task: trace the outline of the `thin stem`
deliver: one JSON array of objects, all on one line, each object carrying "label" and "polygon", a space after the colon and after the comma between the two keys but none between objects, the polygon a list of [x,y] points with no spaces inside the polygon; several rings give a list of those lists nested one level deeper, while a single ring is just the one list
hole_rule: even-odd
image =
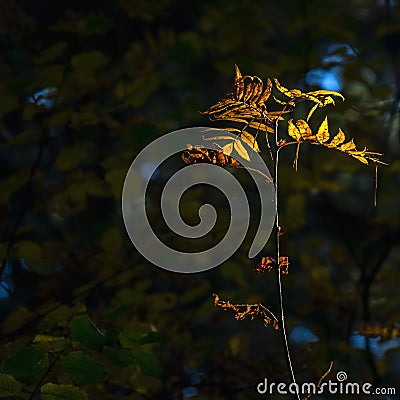
[{"label": "thin stem", "polygon": [[43,383],[47,376],[50,372],[55,364],[59,359],[62,353],[62,351],[60,351],[55,358],[49,365],[42,377],[38,382],[36,385],[29,398],[29,400],[33,400],[36,394],[40,387]]},{"label": "thin stem", "polygon": [[[278,190],[278,181],[279,159],[279,152],[280,148],[278,144],[278,119],[275,123],[275,146],[274,169],[275,202],[275,227],[274,227],[275,243],[276,276],[277,291],[279,314],[278,314],[281,336],[283,344],[288,372],[289,372],[292,383],[296,383],[294,372],[292,365],[290,351],[288,343],[285,321],[285,316],[283,300],[283,294],[281,276],[281,271],[279,267],[280,249],[280,233],[281,229],[279,223]],[[295,397],[300,400],[300,396],[298,392]]]}]

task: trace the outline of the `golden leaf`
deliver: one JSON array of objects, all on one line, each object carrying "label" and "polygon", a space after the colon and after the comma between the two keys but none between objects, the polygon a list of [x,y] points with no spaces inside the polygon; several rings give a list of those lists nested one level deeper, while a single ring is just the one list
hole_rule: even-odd
[{"label": "golden leaf", "polygon": [[222,147],[222,150],[223,154],[228,155],[228,156],[231,155],[233,148],[233,142],[232,142]]},{"label": "golden leaf", "polygon": [[296,120],[296,125],[300,133],[301,137],[305,140],[311,140],[315,138],[312,134],[312,132],[307,122],[301,119],[297,121]]},{"label": "golden leaf", "polygon": [[252,97],[255,90],[256,85],[253,81],[253,79],[254,78],[250,77],[249,78],[251,81],[247,84],[245,92],[243,99],[244,102],[246,102]]},{"label": "golden leaf", "polygon": [[293,123],[293,119],[290,119],[288,122],[288,132],[289,136],[290,136],[297,141],[300,141],[301,139],[301,135],[299,130]]},{"label": "golden leaf", "polygon": [[246,142],[254,151],[259,152],[260,152],[260,150],[258,146],[258,144],[254,136],[252,136],[249,132],[245,131],[242,131],[240,135],[240,136],[244,142]]},{"label": "golden leaf", "polygon": [[335,147],[336,147],[345,141],[345,135],[341,129],[339,127],[339,131],[338,134],[334,136],[334,137],[329,144],[330,146]]},{"label": "golden leaf", "polygon": [[274,133],[274,129],[272,127],[265,124],[258,122],[254,122],[254,121],[249,123],[249,126],[252,128],[263,131],[263,132],[267,132]]},{"label": "golden leaf", "polygon": [[258,102],[259,107],[263,106],[270,96],[272,89],[272,83],[270,79],[268,77],[266,87],[260,98]]},{"label": "golden leaf", "polygon": [[306,93],[308,94],[315,97],[326,97],[332,95],[342,98],[343,102],[345,100],[344,96],[341,93],[333,91],[323,90],[320,90],[316,91]]},{"label": "golden leaf", "polygon": [[355,146],[354,142],[352,138],[350,141],[346,143],[341,145],[340,147],[340,151],[347,151],[352,150],[356,148],[356,144]]},{"label": "golden leaf", "polygon": [[263,90],[263,83],[261,79],[259,77],[255,76],[253,77],[254,83],[254,87],[253,92],[250,98],[249,99],[249,103],[255,106],[258,101]]},{"label": "golden leaf", "polygon": [[351,156],[355,158],[359,161],[367,165],[368,165],[368,160],[364,157],[359,155],[353,154],[350,153]]},{"label": "golden leaf", "polygon": [[285,139],[280,139],[278,142],[278,147],[280,147],[284,146],[287,142]]},{"label": "golden leaf", "polygon": [[283,94],[289,97],[291,97],[289,93],[290,93],[290,90],[282,86],[279,82],[277,78],[274,78],[274,81],[277,89]]},{"label": "golden leaf", "polygon": [[250,158],[248,153],[239,139],[238,139],[234,141],[233,146],[237,153],[244,159],[248,161],[250,161]]},{"label": "golden leaf", "polygon": [[237,65],[235,63],[235,79],[234,83],[235,89],[235,97],[239,100],[243,97],[244,87],[244,81],[241,73]]},{"label": "golden leaf", "polygon": [[259,273],[267,271],[271,271],[274,265],[275,261],[276,260],[272,257],[262,257],[262,258],[259,264],[256,266],[255,270],[258,274]]},{"label": "golden leaf", "polygon": [[328,120],[326,116],[324,120],[318,129],[317,136],[316,134],[317,140],[321,143],[323,143],[329,140],[330,134],[329,136],[328,125]]},{"label": "golden leaf", "polygon": [[307,120],[308,122],[314,112],[319,106],[318,102],[317,104],[314,105],[311,109],[307,117]]}]

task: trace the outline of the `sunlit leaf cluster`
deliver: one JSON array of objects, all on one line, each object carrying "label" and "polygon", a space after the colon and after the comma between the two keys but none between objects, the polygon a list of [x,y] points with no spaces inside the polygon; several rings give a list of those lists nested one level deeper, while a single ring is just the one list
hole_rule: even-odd
[{"label": "sunlit leaf cluster", "polygon": [[274,314],[266,307],[260,303],[256,304],[233,304],[229,301],[225,301],[221,300],[217,294],[213,294],[215,306],[224,310],[231,310],[235,313],[234,315],[236,320],[242,320],[248,317],[252,320],[258,316],[262,319],[265,326],[272,324],[275,329],[279,329],[279,325],[278,320]]}]

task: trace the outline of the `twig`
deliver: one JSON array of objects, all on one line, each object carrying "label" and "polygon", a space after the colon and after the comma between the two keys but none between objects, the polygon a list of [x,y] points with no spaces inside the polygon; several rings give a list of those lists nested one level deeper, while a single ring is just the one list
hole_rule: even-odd
[{"label": "twig", "polygon": [[29,398],[29,400],[33,400],[36,393],[37,392],[47,376],[49,374],[53,367],[60,357],[62,353],[62,351],[60,351],[55,358],[49,365],[42,377],[37,384],[31,394]]}]

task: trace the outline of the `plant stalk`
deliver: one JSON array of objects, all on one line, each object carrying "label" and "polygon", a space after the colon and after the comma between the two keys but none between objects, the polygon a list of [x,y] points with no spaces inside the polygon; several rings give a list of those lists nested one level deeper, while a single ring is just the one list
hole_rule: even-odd
[{"label": "plant stalk", "polygon": [[[275,139],[274,172],[275,202],[275,224],[274,228],[276,271],[277,298],[278,302],[278,318],[280,330],[285,356],[287,367],[290,377],[292,383],[296,383],[294,371],[292,365],[290,351],[287,336],[285,321],[285,314],[283,301],[282,274],[279,266],[280,252],[280,239],[281,229],[279,224],[278,189],[279,151],[280,149],[278,143],[278,119],[275,122],[275,127],[274,131]],[[294,396],[299,400],[300,400],[300,394],[298,393]]]}]

